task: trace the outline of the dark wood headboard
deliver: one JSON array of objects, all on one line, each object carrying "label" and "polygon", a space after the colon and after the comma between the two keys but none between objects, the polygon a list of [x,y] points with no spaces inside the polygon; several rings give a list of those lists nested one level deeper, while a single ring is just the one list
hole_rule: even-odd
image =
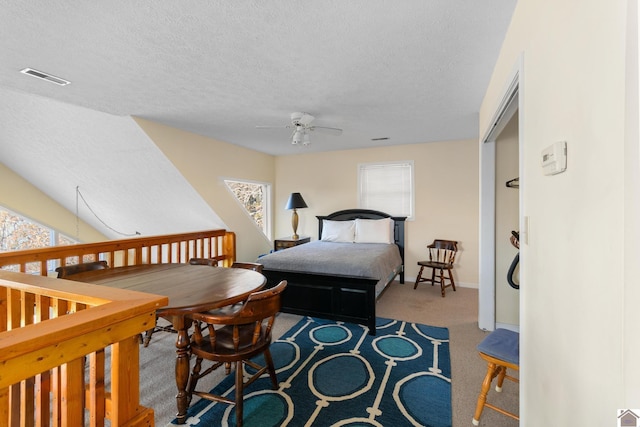
[{"label": "dark wood headboard", "polygon": [[405,223],[406,217],[395,217],[380,211],[361,209],[349,209],[335,212],[325,216],[317,216],[319,223],[318,239],[320,239],[322,235],[323,221],[324,219],[336,221],[345,221],[357,219],[378,219],[391,218],[394,222],[394,242],[399,248],[404,270],[405,227]]}]

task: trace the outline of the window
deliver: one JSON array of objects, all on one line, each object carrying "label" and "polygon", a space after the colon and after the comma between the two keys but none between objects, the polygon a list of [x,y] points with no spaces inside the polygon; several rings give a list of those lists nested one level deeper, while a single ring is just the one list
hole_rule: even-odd
[{"label": "window", "polygon": [[43,225],[8,210],[0,206],[0,251],[14,251],[39,248],[58,245],[65,245],[77,243],[75,240]]},{"label": "window", "polygon": [[[6,209],[0,206],[0,252],[14,251],[41,248],[50,246],[75,244],[77,241],[54,230]],[[40,268],[39,263],[27,264],[27,273],[39,274]],[[12,271],[18,271],[16,266],[7,266],[5,269]],[[47,269],[52,270],[57,266],[50,264]]]},{"label": "window", "polygon": [[268,239],[271,239],[271,226],[270,209],[271,197],[270,184],[241,180],[224,179],[225,184],[229,190]]},{"label": "window", "polygon": [[413,161],[402,161],[400,162],[358,164],[358,202],[360,208],[378,210],[394,216],[405,216],[409,219],[413,219],[414,207]]}]

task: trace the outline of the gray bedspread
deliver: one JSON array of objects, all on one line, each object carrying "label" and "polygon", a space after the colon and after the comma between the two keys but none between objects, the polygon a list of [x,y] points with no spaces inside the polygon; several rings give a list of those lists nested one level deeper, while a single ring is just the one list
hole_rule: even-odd
[{"label": "gray bedspread", "polygon": [[387,284],[402,268],[402,262],[397,245],[391,244],[361,243],[342,243],[318,241],[308,243],[282,250],[260,257],[257,262],[262,263],[265,269],[336,275],[342,275],[377,279]]}]

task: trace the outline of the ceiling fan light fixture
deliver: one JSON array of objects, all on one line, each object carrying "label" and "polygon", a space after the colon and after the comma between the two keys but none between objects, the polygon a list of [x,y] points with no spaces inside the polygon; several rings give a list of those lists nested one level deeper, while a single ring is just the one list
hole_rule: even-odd
[{"label": "ceiling fan light fixture", "polygon": [[298,129],[294,132],[292,140],[292,144],[296,145],[303,142],[304,134],[304,132],[299,129]]},{"label": "ceiling fan light fixture", "polygon": [[303,144],[304,146],[308,146],[311,143],[310,140],[309,134],[305,132],[303,136]]}]

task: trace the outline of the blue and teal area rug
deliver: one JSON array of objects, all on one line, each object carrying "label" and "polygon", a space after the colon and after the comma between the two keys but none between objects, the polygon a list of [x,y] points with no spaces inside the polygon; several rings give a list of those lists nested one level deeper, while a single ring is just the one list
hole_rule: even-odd
[{"label": "blue and teal area rug", "polygon": [[[370,336],[365,326],[306,317],[280,338],[272,343],[271,350],[278,376],[279,390],[272,390],[268,376],[261,378],[245,389],[244,408],[244,427],[299,426],[343,426],[353,427],[376,426],[392,427],[411,426],[450,427],[452,423],[451,408],[451,380],[448,329],[382,318],[377,318],[377,336]],[[236,426],[234,406],[199,399],[189,410],[186,425],[197,426]],[[230,395],[235,392],[233,373],[213,389],[215,394]]]}]

